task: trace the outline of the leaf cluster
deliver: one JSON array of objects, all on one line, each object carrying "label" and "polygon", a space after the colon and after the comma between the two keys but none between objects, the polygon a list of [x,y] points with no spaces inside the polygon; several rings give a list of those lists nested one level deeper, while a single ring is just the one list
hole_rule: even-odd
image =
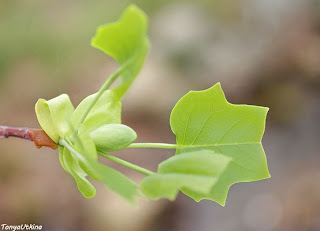
[{"label": "leaf cluster", "polygon": [[[149,148],[161,147],[175,147],[176,155],[159,164],[158,171],[155,173],[134,165],[107,153],[120,149],[134,147],[137,134],[129,127],[121,123],[121,100],[135,79],[143,64],[149,49],[149,41],[147,35],[148,20],[146,15],[137,6],[129,6],[118,21],[99,27],[96,34],[92,40],[92,46],[104,52],[114,58],[119,64],[119,68],[109,78],[97,93],[86,97],[75,109],[68,95],[64,94],[50,100],[39,99],[36,105],[36,112],[39,123],[51,139],[59,145],[59,158],[62,166],[74,179],[80,192],[86,197],[93,197],[96,192],[94,187],[86,177],[101,181],[110,189],[126,199],[133,202],[136,196],[143,195],[151,199],[167,198],[173,201],[180,191],[197,201],[204,199],[213,200],[224,206],[230,186],[235,183],[254,181],[270,177],[267,166],[266,158],[261,142],[265,127],[265,121],[268,109],[263,107],[244,105],[233,105],[227,101],[219,83],[204,91],[191,91],[179,100],[172,111],[170,121],[171,128],[177,139],[177,145],[164,144],[160,145],[147,143],[142,146]],[[139,185],[111,167],[99,163],[98,154],[108,158],[147,175]],[[113,88],[109,89],[111,85],[119,77],[121,82]]]}]

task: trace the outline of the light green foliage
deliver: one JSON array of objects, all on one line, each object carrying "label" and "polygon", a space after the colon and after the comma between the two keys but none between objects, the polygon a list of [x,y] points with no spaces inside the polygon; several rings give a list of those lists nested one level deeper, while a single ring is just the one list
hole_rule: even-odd
[{"label": "light green foliage", "polygon": [[[167,198],[171,200],[175,199],[180,191],[197,201],[204,199],[213,200],[224,206],[230,186],[235,183],[254,181],[270,177],[267,166],[266,158],[261,142],[265,127],[265,121],[268,109],[263,107],[243,105],[235,105],[228,103],[219,83],[207,90],[198,92],[192,91],[187,94],[177,103],[172,112],[170,122],[172,130],[177,138],[177,145],[158,143],[132,143],[137,137],[136,133],[128,126],[121,124],[121,99],[139,72],[148,51],[149,43],[146,35],[148,23],[146,15],[135,6],[129,6],[124,12],[119,21],[99,27],[96,35],[92,41],[92,45],[116,59],[120,65],[119,69],[109,78],[97,93],[86,97],[75,110],[68,96],[64,94],[48,101],[41,99],[36,103],[36,113],[40,124],[45,131],[59,146],[59,158],[62,166],[75,180],[80,191],[84,196],[89,198],[95,196],[95,189],[86,177],[102,181],[106,186],[129,201],[133,202],[135,197],[139,194],[137,185],[121,173],[109,167],[98,162],[97,154],[148,176],[142,182],[140,186],[142,192],[151,199]],[[124,148],[176,148],[176,155],[160,163],[157,174],[102,151],[110,152]],[[122,81],[117,87],[111,90],[106,90],[120,76]]]},{"label": "light green foliage", "polygon": [[208,194],[213,186],[218,182],[218,178],[226,168],[231,159],[222,155],[214,153],[213,151],[202,150],[200,151],[190,152],[183,155],[174,156],[163,162],[159,166],[158,173],[145,178],[141,184],[142,191],[149,197],[153,199],[157,199],[165,197],[171,200],[175,199],[180,189],[185,189],[197,193]]},{"label": "light green foliage", "polygon": [[97,162],[91,162],[91,164],[94,170],[98,173],[101,178],[101,180],[107,187],[127,200],[132,203],[134,203],[135,199],[135,197],[139,195],[138,187],[136,183],[132,181],[124,175],[121,173],[105,165],[101,164]]},{"label": "light green foliage", "polygon": [[60,161],[64,167],[65,166],[66,171],[72,175],[76,182],[77,186],[79,190],[86,198],[90,198],[95,196],[96,192],[94,186],[90,183],[86,177],[87,175],[85,171],[80,167],[79,162],[77,159],[72,156],[70,151],[66,148],[64,147],[60,147],[63,151],[62,160],[60,160]]},{"label": "light green foliage", "polygon": [[82,124],[81,124],[76,134],[66,138],[70,140],[69,145],[81,155],[82,155],[82,159],[76,156],[73,157],[79,160],[79,164],[82,169],[92,178],[96,180],[100,180],[100,177],[93,171],[91,166],[88,162],[88,160],[97,161],[98,157],[97,158],[97,153],[95,145],[86,127]]},{"label": "light green foliage", "polygon": [[233,184],[239,182],[246,182],[264,179],[270,177],[267,166],[266,157],[261,142],[265,127],[265,121],[268,109],[263,107],[243,105],[235,105],[228,103],[221,88],[220,83],[207,90],[198,92],[191,91],[180,100],[174,108],[172,112],[170,121],[171,127],[177,138],[177,154],[198,150],[212,150],[216,152],[232,158],[232,162],[220,177],[217,183],[208,194],[195,193],[189,190],[183,190],[186,194],[192,197],[196,200],[206,199],[210,199],[224,205],[229,187]]},{"label": "light green foliage", "polygon": [[147,37],[147,32],[148,22],[147,17],[144,12],[134,5],[130,5],[123,13],[119,21],[105,25],[99,27],[95,36],[92,40],[92,46],[101,50],[115,59],[122,66],[126,67],[124,72],[122,73],[121,78],[122,82],[114,91],[117,96],[121,98],[130,86],[139,72],[143,64],[149,49],[149,41]]},{"label": "light green foliage", "polygon": [[[138,186],[124,175],[121,173],[107,166],[101,164],[95,159],[88,154],[96,154],[97,152],[94,146],[92,146],[93,142],[91,137],[89,135],[84,126],[80,126],[77,136],[77,140],[75,140],[74,145],[69,143],[64,140],[59,144],[65,145],[65,149],[69,149],[73,158],[72,161],[75,161],[79,164],[80,168],[75,168],[73,172],[77,173],[78,177],[73,175],[77,183],[78,188],[85,197],[91,197],[95,195],[85,193],[92,192],[91,188],[91,184],[84,179],[84,176],[89,175],[93,179],[102,181],[107,187],[127,200],[133,202],[136,195],[138,195]],[[84,188],[86,184],[88,188]],[[82,180],[80,181],[79,176]],[[83,171],[85,174],[83,176]]]},{"label": "light green foliage", "polygon": [[50,111],[48,105],[46,104],[46,100],[42,99],[39,99],[36,104],[35,107],[36,115],[39,123],[43,129],[47,134],[54,142],[58,143],[59,139],[60,138],[58,133],[56,130],[55,126],[51,117]]},{"label": "light green foliage", "polygon": [[137,135],[134,130],[127,126],[122,124],[107,124],[98,128],[90,133],[90,135],[92,138],[98,150],[103,151],[109,152],[125,148],[135,140],[136,140],[137,136]]},{"label": "light green foliage", "polygon": [[48,107],[50,112],[51,118],[54,125],[59,136],[59,137],[64,138],[68,135],[69,135],[72,130],[72,125],[70,121],[70,117],[71,117],[74,110],[74,108],[72,104],[68,95],[64,94],[61,95],[46,102],[45,103]]},{"label": "light green foliage", "polygon": [[70,118],[74,110],[73,106],[68,95],[63,94],[48,101],[40,98],[36,104],[36,112],[38,120],[41,126],[46,132],[51,139],[57,143],[60,137],[65,138],[72,129],[72,125],[69,118]]},{"label": "light green foliage", "polygon": [[[121,124],[121,102],[118,100],[116,98],[113,91],[108,90],[104,91],[102,95],[95,104],[84,121],[83,123],[89,131],[95,130],[105,124]],[[97,93],[89,96],[84,99],[77,107],[74,112],[72,116],[72,122],[74,127],[76,126],[84,112],[96,95]]]},{"label": "light green foliage", "polygon": [[[59,155],[60,163],[67,172],[72,175],[76,182],[79,190],[85,197],[90,198],[95,195],[95,189],[86,177],[87,175],[96,180],[100,180],[112,190],[121,195],[126,199],[132,202],[134,197],[138,194],[137,189],[137,185],[122,174],[113,169],[98,163],[96,146],[89,132],[89,129],[96,129],[97,126],[110,122],[121,122],[120,116],[121,112],[121,103],[114,97],[112,92],[106,91],[91,110],[86,120],[78,128],[76,134],[73,134],[74,126],[77,122],[81,113],[93,96],[90,96],[83,100],[75,110],[68,96],[64,94],[48,101],[40,99],[36,106],[36,111],[40,124],[45,131],[53,137],[58,136],[55,141],[63,140],[68,146],[59,145]],[[127,140],[125,146],[129,144]],[[101,132],[100,135],[105,136]],[[126,125],[119,125],[124,127]],[[110,146],[111,149],[115,148]],[[92,121],[95,121],[95,125]]]}]

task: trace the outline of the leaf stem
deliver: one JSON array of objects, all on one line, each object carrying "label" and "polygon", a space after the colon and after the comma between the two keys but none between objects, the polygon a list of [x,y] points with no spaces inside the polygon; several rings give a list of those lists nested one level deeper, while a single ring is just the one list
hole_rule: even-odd
[{"label": "leaf stem", "polygon": [[110,86],[125,69],[127,65],[122,65],[124,66],[121,66],[110,76],[102,86],[97,93],[95,97],[91,102],[82,115],[75,128],[74,133],[77,131],[78,126],[82,123],[83,123],[90,111],[101,96],[105,90],[109,88]]},{"label": "leaf stem", "polygon": [[[141,173],[145,175],[151,175],[155,173],[151,171],[136,165],[126,161],[119,158],[106,153],[100,152],[102,151],[97,151],[98,154],[112,161],[127,167]],[[59,144],[65,147],[78,158],[82,161],[86,161],[85,160],[82,155],[78,152],[65,140],[64,139],[60,139],[59,142]]]},{"label": "leaf stem", "polygon": [[155,173],[151,171],[136,165],[121,159],[112,155],[99,151],[98,152],[99,155],[104,157],[112,161],[127,167],[141,173],[145,175],[151,175]]},{"label": "leaf stem", "polygon": [[166,149],[177,149],[178,145],[174,144],[160,143],[133,143],[131,144],[126,147],[127,149],[144,148],[149,148]]},{"label": "leaf stem", "polygon": [[69,144],[66,140],[62,139],[59,139],[59,145],[61,145],[65,147],[74,155],[80,160],[83,161],[85,161],[84,157],[70,145]]}]

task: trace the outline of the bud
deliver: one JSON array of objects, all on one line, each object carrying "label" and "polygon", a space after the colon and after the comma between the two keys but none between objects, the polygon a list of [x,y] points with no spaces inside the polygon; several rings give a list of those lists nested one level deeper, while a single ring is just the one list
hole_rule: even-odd
[{"label": "bud", "polygon": [[90,136],[91,136],[96,146],[97,150],[109,152],[125,148],[127,146],[133,142],[137,137],[137,135],[134,130],[127,126],[122,124],[106,124],[90,132]]}]

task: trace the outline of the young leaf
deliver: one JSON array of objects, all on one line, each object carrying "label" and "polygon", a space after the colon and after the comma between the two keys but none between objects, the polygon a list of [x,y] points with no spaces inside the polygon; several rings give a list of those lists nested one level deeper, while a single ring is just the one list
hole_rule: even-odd
[{"label": "young leaf", "polygon": [[114,23],[104,25],[99,27],[96,34],[92,40],[91,46],[101,50],[115,59],[120,65],[126,67],[121,76],[122,83],[114,90],[118,98],[121,98],[130,86],[139,72],[143,64],[149,49],[149,42],[147,36],[147,32],[148,22],[147,17],[144,12],[136,6],[132,5],[125,10],[120,19],[120,20]]},{"label": "young leaf", "polygon": [[207,195],[216,183],[219,177],[226,168],[231,159],[222,155],[214,153],[213,151],[205,150],[190,152],[175,156],[170,158],[159,165],[158,173],[145,178],[141,184],[141,188],[145,195],[152,199],[167,198],[171,200],[175,199],[179,191],[185,189],[197,193]]},{"label": "young leaf", "polygon": [[56,128],[51,117],[50,111],[48,106],[46,103],[47,101],[43,99],[39,99],[36,104],[35,106],[35,110],[37,118],[39,123],[42,128],[51,139],[56,143],[58,143],[59,138],[59,134],[57,133]]},{"label": "young leaf", "polygon": [[72,142],[72,144],[70,144],[78,153],[82,155],[82,159],[78,157],[79,161],[79,164],[84,171],[92,178],[96,180],[100,180],[101,178],[99,175],[98,176],[86,160],[91,160],[96,161],[98,160],[96,148],[94,142],[85,126],[82,123],[79,127],[78,131],[76,136],[72,136],[69,138]]},{"label": "young leaf", "polygon": [[[97,153],[95,145],[84,124],[80,125],[76,136],[72,137],[66,137],[73,142],[68,143],[72,156],[67,159],[65,158],[64,164],[67,166],[68,164],[75,167],[71,173],[67,167],[68,172],[73,175],[78,185],[79,190],[87,197],[88,197],[85,190],[91,191],[90,185],[87,185],[88,189],[85,188],[87,183],[84,178],[85,175],[82,175],[81,172],[88,174],[92,178],[96,180],[100,180],[109,188],[113,191],[126,199],[131,202],[133,202],[135,197],[138,193],[137,189],[138,187],[134,182],[121,173],[107,166],[100,164],[97,159]],[[69,148],[66,145],[65,149]],[[77,163],[76,167],[74,163]]]},{"label": "young leaf", "polygon": [[187,94],[177,103],[172,112],[170,120],[171,128],[177,138],[177,154],[198,150],[211,150],[226,156],[232,158],[232,161],[221,175],[209,194],[197,193],[187,189],[182,191],[196,200],[207,199],[213,200],[224,206],[227,195],[227,193],[231,185],[238,182],[249,182],[269,178],[270,176],[264,151],[261,142],[265,127],[265,121],[268,108],[245,105],[235,105],[228,103],[219,83],[216,85],[207,90],[198,92],[192,91]]},{"label": "young leaf", "polygon": [[63,155],[65,147],[60,145],[58,149],[59,159],[61,165],[65,171],[69,173],[69,172],[64,162],[64,153]]},{"label": "young leaf", "polygon": [[74,110],[73,106],[68,95],[63,94],[59,96],[48,101],[41,99],[37,102],[35,108],[38,120],[42,128],[54,142],[58,143],[60,137],[64,138],[65,137],[72,132],[73,129],[70,120],[70,118]]},{"label": "young leaf", "polygon": [[47,101],[46,104],[48,105],[50,112],[51,117],[54,124],[56,128],[56,130],[59,135],[59,136],[63,138],[69,134],[73,131],[73,128],[70,119],[71,116],[74,111],[74,107],[68,95],[66,94],[62,94],[62,95]]},{"label": "young leaf", "polygon": [[64,148],[63,151],[63,165],[66,168],[67,172],[71,174],[75,180],[77,184],[77,186],[79,190],[83,195],[83,196],[87,198],[91,198],[95,196],[96,192],[96,191],[94,187],[86,178],[86,174],[79,165],[78,161],[71,155],[70,151],[66,148]]},{"label": "young leaf", "polygon": [[72,132],[73,129],[70,120],[70,118],[74,110],[73,106],[68,95],[63,94],[48,101],[43,99],[39,99],[35,107],[37,117],[40,124],[42,128],[54,142],[58,143],[60,137],[64,138],[65,137]]},{"label": "young leaf", "polygon": [[100,162],[90,161],[89,159],[89,161],[93,170],[97,172],[95,173],[100,175],[101,181],[111,190],[121,196],[125,199],[134,204],[135,198],[138,194],[139,195],[138,189],[138,185],[127,177],[114,169],[107,166],[99,163]]},{"label": "young leaf", "polygon": [[137,137],[137,135],[134,130],[127,126],[122,124],[106,124],[92,131],[90,134],[95,144],[97,149],[104,152],[109,152],[122,149],[126,147],[134,141]]},{"label": "young leaf", "polygon": [[[121,103],[115,96],[113,91],[107,90],[102,95],[98,100],[90,111],[83,123],[85,125],[89,132],[105,124],[121,124]],[[76,126],[82,115],[97,93],[89,96],[84,99],[78,106],[75,110],[72,116],[72,120],[73,126]]]},{"label": "young leaf", "polygon": [[[110,167],[101,164],[96,160],[88,158],[84,155],[77,152],[76,154],[71,152],[73,161],[79,160],[79,168],[84,170],[86,170],[82,172],[87,172],[90,176],[94,176],[97,180],[101,180],[108,188],[130,202],[134,202],[135,196],[139,195],[138,190],[138,186],[126,176]],[[89,189],[85,189],[85,182],[80,181],[82,187],[81,188],[78,186],[79,190],[87,197],[82,190],[86,190],[90,191],[90,185],[88,185]],[[75,175],[71,173],[75,179],[78,185],[79,180],[79,173]],[[66,160],[63,164],[67,165]],[[85,169],[83,168],[85,165]]]}]

